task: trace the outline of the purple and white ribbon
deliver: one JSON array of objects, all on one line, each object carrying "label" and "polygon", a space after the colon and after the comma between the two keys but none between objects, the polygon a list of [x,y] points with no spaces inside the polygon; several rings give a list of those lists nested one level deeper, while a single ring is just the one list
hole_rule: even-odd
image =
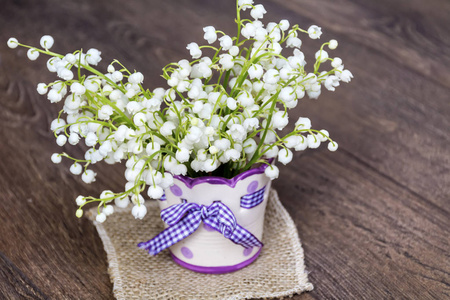
[{"label": "purple and white ribbon", "polygon": [[243,208],[250,209],[257,206],[258,205],[263,202],[264,198],[265,189],[265,185],[264,187],[250,194],[241,197],[241,201],[240,206]]},{"label": "purple and white ribbon", "polygon": [[221,202],[215,202],[208,206],[185,202],[171,206],[161,211],[161,218],[169,227],[147,242],[138,243],[139,248],[146,249],[152,256],[184,239],[196,231],[202,222],[219,232],[236,244],[242,245],[245,248],[262,247],[263,245],[254,235],[236,223],[236,219],[232,211],[225,205]]}]

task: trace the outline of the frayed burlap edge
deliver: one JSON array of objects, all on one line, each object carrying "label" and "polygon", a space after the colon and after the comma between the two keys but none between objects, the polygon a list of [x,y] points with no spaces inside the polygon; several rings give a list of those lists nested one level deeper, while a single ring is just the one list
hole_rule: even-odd
[{"label": "frayed burlap edge", "polygon": [[[295,271],[296,283],[289,287],[282,286],[279,291],[273,291],[267,292],[262,289],[250,292],[242,290],[236,290],[226,298],[222,297],[220,299],[236,300],[241,299],[266,298],[278,298],[289,297],[293,295],[312,290],[313,286],[308,280],[307,272],[304,263],[304,253],[299,240],[297,228],[288,213],[284,208],[279,200],[277,192],[272,189],[269,196],[269,202],[267,207],[265,225],[271,221],[270,218],[269,210],[273,210],[283,221],[285,228],[281,228],[287,230],[289,235],[289,242],[285,246],[290,247],[292,251],[295,264]],[[125,292],[124,279],[121,272],[121,266],[119,262],[119,257],[114,246],[114,241],[118,242],[119,238],[115,237],[111,238],[107,231],[108,221],[104,223],[99,223],[94,220],[97,213],[97,209],[93,208],[86,214],[93,222],[103,243],[107,256],[109,266],[108,270],[113,286],[113,292],[115,297],[119,300],[130,298],[130,294]],[[157,298],[153,296],[142,294],[136,290],[136,296],[149,297],[156,299],[219,299],[217,295],[204,296],[192,298],[176,295],[162,295]],[[147,201],[146,205],[149,211],[159,212],[158,203],[155,201]],[[110,218],[117,214],[126,214],[131,215],[130,208],[123,209],[115,207],[115,213]],[[137,248],[136,244],[142,240],[137,240],[132,243],[133,251]],[[260,258],[256,262],[244,269],[230,274],[237,274],[257,263]],[[180,267],[180,272],[191,272]],[[271,245],[265,241],[263,236],[263,241],[267,247]],[[225,276],[223,275],[211,275],[201,274],[207,276]],[[162,223],[159,219],[151,221]],[[130,222],[136,222],[131,216]],[[265,254],[263,250],[261,257]],[[145,217],[153,217],[149,215]],[[193,272],[190,274],[198,274]]]},{"label": "frayed burlap edge", "polygon": [[108,272],[110,276],[111,281],[113,284],[113,292],[116,299],[126,299],[123,289],[123,284],[119,264],[116,253],[116,251],[107,233],[102,225],[94,220],[94,224],[103,243],[104,247],[107,254],[108,264]]}]

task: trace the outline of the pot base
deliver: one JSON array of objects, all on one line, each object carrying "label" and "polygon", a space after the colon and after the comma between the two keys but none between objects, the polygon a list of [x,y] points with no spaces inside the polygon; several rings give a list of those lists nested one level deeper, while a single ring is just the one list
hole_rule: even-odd
[{"label": "pot base", "polygon": [[181,260],[171,253],[171,256],[174,261],[175,262],[181,266],[187,269],[194,271],[194,272],[210,274],[219,274],[230,273],[241,269],[251,264],[259,255],[261,251],[261,247],[256,253],[256,254],[247,260],[243,262],[236,265],[230,266],[221,266],[209,267],[193,265],[185,262]]}]

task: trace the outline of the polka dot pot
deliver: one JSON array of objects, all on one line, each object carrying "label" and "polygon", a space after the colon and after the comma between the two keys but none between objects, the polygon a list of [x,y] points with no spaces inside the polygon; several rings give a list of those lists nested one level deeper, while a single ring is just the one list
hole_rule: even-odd
[{"label": "polka dot pot", "polygon": [[[232,211],[237,223],[251,233],[262,242],[264,217],[271,182],[264,174],[265,165],[261,167],[244,172],[231,179],[227,179],[219,177],[208,177],[192,178],[181,176],[174,176],[174,185],[165,191],[165,195],[159,203],[161,209],[185,202],[191,202],[199,205],[208,206],[218,201],[223,203]],[[170,247],[171,254],[174,261],[184,267],[197,272],[217,274],[232,272],[243,268],[253,262],[260,255],[261,247],[246,248],[233,242],[225,237],[222,233],[203,223],[198,228],[193,234]]]}]

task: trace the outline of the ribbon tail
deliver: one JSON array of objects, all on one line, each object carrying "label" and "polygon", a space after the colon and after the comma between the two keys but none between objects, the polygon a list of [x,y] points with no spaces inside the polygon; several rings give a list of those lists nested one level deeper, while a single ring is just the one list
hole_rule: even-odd
[{"label": "ribbon tail", "polygon": [[215,202],[211,207],[215,208],[216,206],[219,210],[218,215],[213,218],[208,218],[202,221],[217,231],[223,234],[223,235],[234,243],[242,246],[245,248],[259,247],[263,247],[263,243],[250,232],[243,227],[236,223],[236,219],[232,211],[224,204],[220,202]]},{"label": "ribbon tail", "polygon": [[173,226],[167,228],[163,231],[150,240],[146,242],[142,242],[138,244],[139,248],[147,250],[149,254],[153,255],[157,254],[163,250],[177,243],[190,235],[197,230],[198,227],[200,226],[201,220],[197,218],[190,218],[186,217]]},{"label": "ribbon tail", "polygon": [[245,248],[260,247],[264,247],[263,243],[250,232],[248,231],[244,228],[237,224],[235,229],[229,237],[230,240],[236,244],[239,244]]}]

